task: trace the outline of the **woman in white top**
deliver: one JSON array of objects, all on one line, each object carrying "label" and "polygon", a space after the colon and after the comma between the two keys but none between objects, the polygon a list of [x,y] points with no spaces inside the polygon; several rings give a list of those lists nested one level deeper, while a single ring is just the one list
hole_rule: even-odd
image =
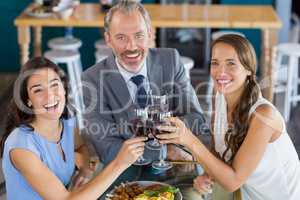
[{"label": "woman in white top", "polygon": [[214,152],[210,152],[194,134],[186,128],[183,122],[176,118],[170,119],[177,127],[159,127],[165,131],[172,131],[172,133],[159,136],[162,143],[175,143],[183,145],[189,149],[200,164],[204,167],[206,174],[197,178],[194,183],[195,188],[202,192],[208,191],[208,187],[214,180],[218,183],[225,189],[231,192],[241,189],[241,195],[243,200],[296,200],[300,199],[300,168],[299,159],[291,140],[286,130],[284,121],[282,117],[275,107],[269,102],[261,97],[261,92],[255,78],[256,68],[256,56],[252,46],[245,38],[237,35],[225,35],[214,41],[212,46],[211,69],[211,76],[214,81],[214,88],[217,94],[215,98],[213,136],[214,140]]}]

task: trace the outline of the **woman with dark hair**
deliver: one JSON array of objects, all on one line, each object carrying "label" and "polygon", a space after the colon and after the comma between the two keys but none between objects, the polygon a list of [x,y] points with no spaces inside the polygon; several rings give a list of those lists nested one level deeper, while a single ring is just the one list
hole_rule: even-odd
[{"label": "woman with dark hair", "polygon": [[[8,115],[6,130],[1,141],[1,151],[3,170],[6,182],[7,200],[31,199],[29,200],[49,199],[61,200],[70,199],[97,199],[122,172],[133,163],[143,152],[145,138],[137,138],[128,140],[125,142],[116,158],[98,175],[87,183],[92,172],[89,168],[89,157],[87,149],[80,136],[75,124],[75,119],[68,114],[67,103],[68,95],[66,75],[53,63],[45,58],[38,57],[30,60],[24,65],[20,74],[15,84],[14,95]],[[75,157],[75,152],[81,155],[81,164],[77,166],[79,171],[74,180],[74,186],[71,192],[66,189],[70,183],[74,172],[76,160]]]},{"label": "woman with dark hair", "polygon": [[231,192],[238,190],[240,188],[242,200],[281,200],[286,199],[293,200],[300,199],[300,165],[298,156],[291,140],[287,132],[283,118],[274,106],[268,101],[262,97],[260,89],[255,77],[256,71],[256,57],[253,48],[246,38],[236,35],[226,35],[219,38],[212,43],[211,72],[211,76],[214,81],[214,88],[216,93],[213,119],[213,133],[214,151],[210,152],[197,137],[192,134],[185,126],[183,122],[176,118],[169,119],[177,127],[159,127],[164,131],[172,131],[172,133],[160,135],[161,143],[176,143],[186,146],[205,170],[206,174],[197,178],[194,182],[194,187],[201,192],[207,192],[211,183],[215,181],[225,189]]}]

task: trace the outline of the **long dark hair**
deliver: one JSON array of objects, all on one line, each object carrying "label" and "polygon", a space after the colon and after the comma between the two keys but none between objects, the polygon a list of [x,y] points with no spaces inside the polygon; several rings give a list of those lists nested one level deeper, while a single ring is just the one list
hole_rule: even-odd
[{"label": "long dark hair", "polygon": [[257,100],[260,94],[260,89],[258,84],[256,80],[256,68],[257,66],[256,55],[253,47],[247,39],[243,37],[238,35],[228,34],[221,37],[215,40],[212,44],[212,48],[218,43],[224,43],[229,45],[233,47],[238,56],[239,60],[245,69],[251,72],[251,75],[248,76],[245,83],[244,88],[239,100],[232,113],[233,126],[229,128],[225,136],[225,143],[227,147],[223,155],[219,155],[222,160],[226,162],[225,155],[231,150],[232,154],[231,158],[227,162],[231,164],[236,154],[243,142],[245,138],[249,128],[250,120],[249,115],[249,111],[252,106]]},{"label": "long dark hair", "polygon": [[[25,125],[33,129],[29,124],[34,121],[35,116],[33,112],[29,106],[27,106],[28,98],[28,94],[27,89],[28,81],[32,74],[34,74],[37,70],[46,69],[50,69],[57,73],[61,80],[63,84],[65,91],[66,105],[68,105],[68,81],[66,76],[64,72],[55,64],[49,60],[43,57],[35,57],[26,62],[22,68],[20,73],[17,79],[14,84],[14,93],[13,97],[10,101],[8,108],[8,115],[6,119],[5,130],[4,134],[2,136],[0,143],[0,156],[3,157],[4,145],[6,140],[13,129],[21,125]],[[64,118],[68,118],[69,114],[67,106],[65,106],[64,110],[61,117]]]}]

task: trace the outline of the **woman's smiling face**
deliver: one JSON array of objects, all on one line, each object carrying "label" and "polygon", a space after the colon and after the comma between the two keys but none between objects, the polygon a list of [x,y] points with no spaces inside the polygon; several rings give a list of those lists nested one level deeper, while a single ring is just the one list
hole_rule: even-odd
[{"label": "woman's smiling face", "polygon": [[213,78],[215,90],[221,92],[225,94],[235,93],[239,93],[243,90],[247,77],[247,76],[251,75],[251,72],[245,69],[245,68],[241,63],[235,50],[231,45],[225,43],[219,42],[221,43],[216,43],[213,47],[212,51],[211,64],[211,77]]},{"label": "woman's smiling face", "polygon": [[36,118],[42,117],[41,118],[54,120],[60,118],[63,112],[65,105],[66,101],[65,96],[66,92],[63,86],[63,84],[58,74],[53,70],[48,68],[44,68],[36,71],[32,74],[28,80],[27,86],[28,98],[29,96],[28,103],[31,106]]}]

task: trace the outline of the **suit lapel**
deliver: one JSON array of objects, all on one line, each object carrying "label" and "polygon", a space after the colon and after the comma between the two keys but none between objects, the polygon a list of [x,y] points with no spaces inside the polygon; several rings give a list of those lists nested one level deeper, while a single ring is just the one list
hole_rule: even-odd
[{"label": "suit lapel", "polygon": [[147,74],[152,92],[153,95],[160,95],[162,91],[161,92],[163,77],[163,67],[158,61],[153,54],[155,54],[150,50],[152,49],[149,49],[149,53],[146,60],[147,68]]},{"label": "suit lapel", "polygon": [[110,70],[110,72],[108,74],[106,82],[110,88],[109,90],[117,101],[120,107],[115,109],[120,109],[120,111],[123,111],[128,109],[132,104],[132,100],[125,81],[122,76],[119,72],[115,62],[115,58],[112,54],[107,60],[107,65]]}]

